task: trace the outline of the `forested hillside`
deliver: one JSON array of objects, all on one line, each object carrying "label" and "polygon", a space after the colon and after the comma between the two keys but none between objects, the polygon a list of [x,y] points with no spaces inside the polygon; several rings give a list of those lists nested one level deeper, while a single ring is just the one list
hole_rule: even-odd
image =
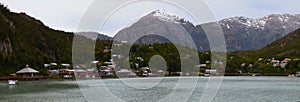
[{"label": "forested hillside", "polygon": [[73,34],[71,33],[55,30],[52,29],[46,26],[40,21],[33,18],[29,16],[24,13],[13,13],[8,10],[4,5],[0,5],[0,63],[0,76],[10,74],[15,71],[22,68],[27,64],[34,68],[39,69],[43,68],[43,64],[46,63],[56,62],[57,63],[71,63],[71,47],[73,36]]}]

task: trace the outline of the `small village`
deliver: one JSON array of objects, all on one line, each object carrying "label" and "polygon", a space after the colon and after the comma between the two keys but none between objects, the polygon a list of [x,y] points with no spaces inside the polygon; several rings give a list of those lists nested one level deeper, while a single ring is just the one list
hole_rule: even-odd
[{"label": "small village", "polygon": [[[27,80],[52,79],[95,79],[100,78],[104,79],[109,78],[123,78],[146,77],[154,77],[177,76],[202,76],[206,77],[213,76],[224,76],[222,75],[229,76],[281,76],[296,77],[300,77],[300,70],[295,73],[273,74],[264,74],[259,72],[249,71],[256,68],[258,64],[264,67],[272,67],[271,69],[277,70],[281,70],[286,72],[286,66],[292,61],[296,61],[300,60],[296,58],[292,59],[287,57],[281,60],[274,58],[265,58],[261,57],[257,58],[257,62],[255,63],[237,62],[241,65],[238,65],[235,72],[236,73],[220,72],[216,69],[221,69],[226,70],[225,67],[224,62],[220,61],[212,62],[208,60],[201,61],[204,62],[197,65],[194,65],[194,68],[198,68],[200,70],[197,72],[186,72],[174,71],[170,72],[167,70],[161,70],[166,68],[159,68],[144,66],[140,64],[146,62],[145,58],[139,56],[135,56],[131,62],[128,62],[133,65],[133,68],[123,68],[118,65],[117,64],[114,59],[122,59],[124,56],[117,54],[112,54],[110,59],[104,59],[109,61],[104,62],[98,61],[91,61],[86,64],[80,64],[74,65],[67,63],[54,63],[56,62],[51,63],[43,64],[44,68],[43,69],[47,71],[45,75],[40,74],[40,71],[34,68],[30,68],[30,64],[26,64],[23,69],[19,69],[19,71],[11,74],[7,77],[1,77],[0,80],[9,80],[12,85],[14,81],[18,80],[22,81]],[[102,52],[105,54],[110,54],[112,50],[108,45]],[[120,47],[124,46],[129,42],[125,41],[120,42],[114,45]],[[239,60],[235,56],[231,56],[226,60]],[[219,68],[211,68],[212,63],[217,65]],[[154,49],[153,45],[145,48],[148,49]],[[208,52],[204,52],[204,56],[210,56]],[[188,54],[186,58],[191,57]],[[229,61],[228,65],[232,64]],[[226,68],[232,68],[230,67],[226,66]]]},{"label": "small village", "polygon": [[[10,77],[1,78],[9,80],[10,85],[11,84],[15,84],[18,80],[23,81],[30,80],[49,79],[53,78],[64,79],[89,79],[104,78],[133,77],[152,77],[175,76],[189,76],[194,75],[208,77],[211,75],[219,75],[217,70],[208,68],[210,61],[206,61],[206,63],[197,65],[195,67],[199,68],[200,72],[192,72],[188,73],[188,72],[184,73],[180,72],[169,72],[162,70],[152,70],[152,68],[146,67],[141,67],[136,70],[130,69],[126,69],[118,68],[117,70],[117,64],[111,60],[110,62],[105,62],[98,68],[97,69],[96,65],[102,63],[98,61],[92,61],[90,64],[94,65],[96,67],[92,68],[87,68],[86,64],[81,64],[74,67],[73,67],[69,64],[64,63],[62,64],[54,63],[44,64],[44,68],[48,69],[47,72],[48,76],[40,76],[38,71],[33,68],[32,68],[27,64],[24,68],[20,70],[15,73],[12,73]],[[285,58],[281,61],[274,58],[269,59],[259,58],[258,57],[258,61],[265,64],[270,65],[275,68],[280,68],[285,69],[286,65],[291,61],[294,60],[298,60],[300,59],[295,59]],[[240,75],[255,76],[259,76],[262,74],[260,73],[245,73],[242,71],[238,71],[240,72],[236,74],[233,76]],[[254,66],[252,63],[241,63],[241,67],[245,67],[250,68]],[[300,72],[295,72],[297,73],[288,74],[288,77],[300,77]],[[220,62],[216,62],[214,63],[223,64]],[[140,56],[139,59],[143,59]],[[229,73],[225,73],[226,76]],[[138,68],[138,64],[136,64],[137,66]]]}]

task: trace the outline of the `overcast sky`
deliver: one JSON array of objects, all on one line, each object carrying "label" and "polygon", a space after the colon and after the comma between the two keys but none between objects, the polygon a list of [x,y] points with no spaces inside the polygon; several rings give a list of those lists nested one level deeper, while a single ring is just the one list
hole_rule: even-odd
[{"label": "overcast sky", "polygon": [[[67,31],[72,32],[76,32],[78,24],[82,16],[88,8],[93,2],[95,0],[0,0],[0,4],[1,3],[7,6],[11,11],[16,12],[24,12],[29,15],[35,18],[40,20],[48,26],[55,29]],[[218,20],[230,17],[239,16],[243,16],[255,18],[261,17],[270,14],[300,14],[300,5],[299,7],[300,1],[298,0],[205,0],[205,1],[211,9],[215,15],[216,19]],[[124,19],[129,15],[135,15],[133,14],[126,14],[121,17],[117,16],[122,19],[113,19],[112,23],[108,24],[111,28],[104,31],[96,31],[99,32],[104,33],[107,35],[112,36],[119,30],[126,25],[128,26],[128,22],[133,22],[133,19],[138,19],[139,17],[134,18],[130,19]],[[145,13],[143,14],[139,13],[139,16],[142,16],[152,11],[149,10],[161,9],[158,7],[163,5],[158,6],[153,6],[153,8],[139,10]],[[180,10],[170,10],[171,14],[175,14],[191,20],[188,16],[184,15]]]}]

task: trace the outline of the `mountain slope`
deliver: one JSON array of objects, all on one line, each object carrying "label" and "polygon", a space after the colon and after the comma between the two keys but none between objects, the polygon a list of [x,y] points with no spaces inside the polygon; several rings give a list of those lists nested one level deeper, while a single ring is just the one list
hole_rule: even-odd
[{"label": "mountain slope", "polygon": [[[183,21],[183,19],[177,18],[179,17],[169,15],[163,12],[158,11],[154,11],[146,16],[142,17],[139,21],[133,24],[129,27],[121,30],[115,35],[114,39],[121,40],[125,40],[131,43],[136,43],[131,41],[133,41],[135,37],[137,37],[141,36],[141,39],[138,40],[139,44],[144,44],[161,43],[165,43],[171,41],[175,41],[175,43],[180,44],[187,46],[191,45],[191,41],[187,40],[189,38],[186,36],[182,36],[187,34],[185,28],[181,25]],[[148,35],[147,37],[142,37],[145,36]],[[161,34],[162,35],[157,35],[157,34]]]},{"label": "mountain slope", "polygon": [[258,50],[259,55],[262,56],[276,56],[291,57],[295,57],[299,58],[300,56],[300,29],[297,30],[292,32],[286,36],[278,40],[277,40],[263,48],[264,49]]}]

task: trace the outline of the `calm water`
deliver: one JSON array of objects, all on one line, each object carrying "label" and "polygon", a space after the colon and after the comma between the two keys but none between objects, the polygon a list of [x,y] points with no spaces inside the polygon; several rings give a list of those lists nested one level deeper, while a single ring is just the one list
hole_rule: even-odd
[{"label": "calm water", "polygon": [[[26,81],[20,82],[20,85],[8,85],[4,82],[0,82],[0,102],[30,102],[32,101],[37,102],[58,102],[71,101],[75,102],[98,101],[108,102],[123,101],[151,102],[156,101],[191,101],[189,102],[199,101],[205,89],[209,92],[214,89],[206,88],[208,78],[201,77],[193,78],[154,78],[132,79],[121,79],[89,80],[71,81],[53,80],[31,81]],[[276,77],[224,77],[223,81],[218,91],[212,101],[215,102],[286,102],[300,102],[300,78]],[[181,82],[184,84],[177,84]],[[195,85],[192,83],[197,82]],[[208,98],[210,97],[203,97]]]}]

